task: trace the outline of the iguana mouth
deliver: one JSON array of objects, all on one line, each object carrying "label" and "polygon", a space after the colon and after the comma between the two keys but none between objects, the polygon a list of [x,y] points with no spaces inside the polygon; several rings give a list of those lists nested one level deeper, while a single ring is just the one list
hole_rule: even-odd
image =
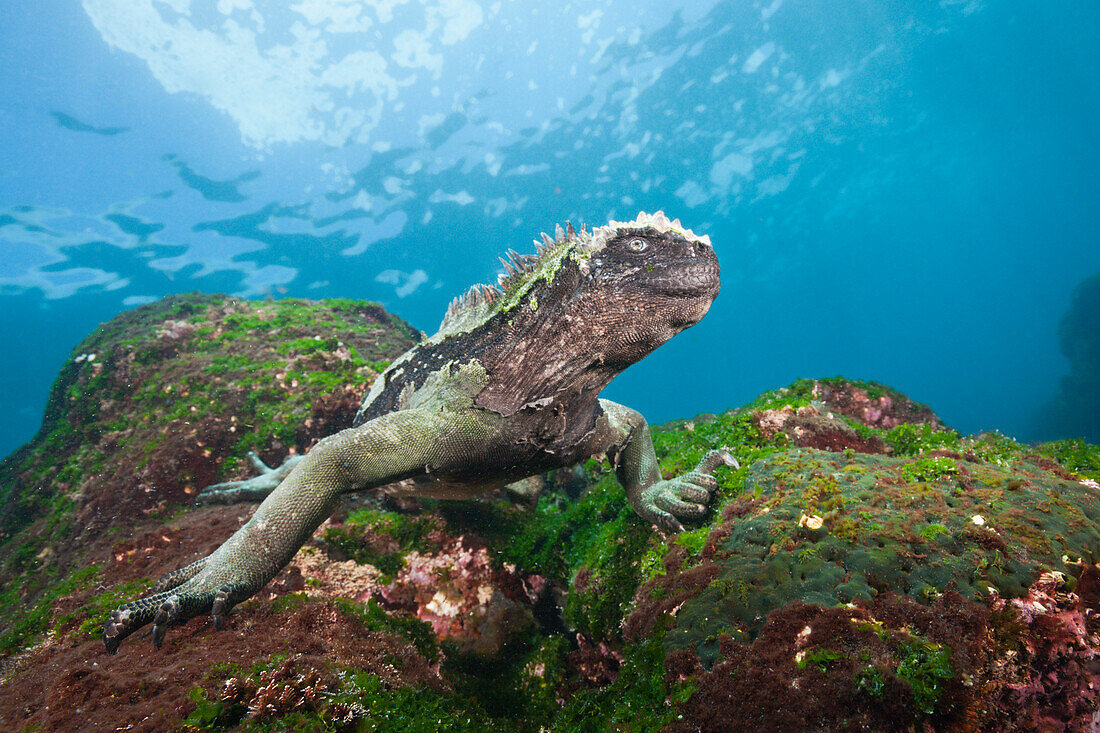
[{"label": "iguana mouth", "polygon": [[720,285],[719,279],[720,269],[717,262],[705,262],[686,265],[662,267],[651,273],[647,279],[650,285],[665,294],[677,297],[686,297],[717,296]]}]

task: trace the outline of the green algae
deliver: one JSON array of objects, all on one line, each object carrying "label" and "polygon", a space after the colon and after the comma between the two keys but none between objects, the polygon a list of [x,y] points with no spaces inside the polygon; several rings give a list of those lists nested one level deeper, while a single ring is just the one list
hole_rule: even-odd
[{"label": "green algae", "polygon": [[901,469],[901,477],[909,483],[936,481],[958,475],[959,469],[956,463],[952,459],[944,457],[933,457],[929,458],[920,458],[904,463]]},{"label": "green algae", "polygon": [[639,560],[649,546],[652,528],[634,514],[626,500],[625,493],[607,466],[599,467],[597,461],[591,470],[599,472],[599,476],[585,494],[573,502],[560,492],[547,492],[540,498],[532,516],[524,518],[512,535],[499,537],[492,547],[501,561],[512,563],[525,572],[537,573],[571,589],[563,610],[563,619],[568,627],[595,639],[618,638],[620,625],[641,575]]},{"label": "green algae", "polygon": [[954,450],[959,447],[960,437],[955,431],[947,429],[939,429],[932,425],[904,423],[882,432],[882,437],[895,455],[911,455],[938,450]]},{"label": "green algae", "polygon": [[153,586],[153,580],[146,578],[140,578],[113,586],[87,600],[77,610],[58,617],[55,628],[67,626],[79,622],[73,634],[73,641],[83,642],[91,638],[99,638],[103,628],[113,610],[132,599],[142,595]]},{"label": "green algae", "polygon": [[435,661],[439,655],[440,645],[427,623],[415,618],[398,616],[386,613],[373,599],[365,602],[337,598],[334,602],[338,608],[357,619],[367,629],[373,631],[384,631],[409,641],[426,660]]},{"label": "green algae", "polygon": [[567,625],[593,639],[615,638],[619,635],[622,620],[629,609],[635,589],[640,582],[640,558],[648,542],[647,527],[639,527],[640,520],[635,516],[624,513],[605,524],[593,537],[581,559],[581,565],[573,579],[571,591],[565,602],[563,617]]},{"label": "green algae", "polygon": [[[706,414],[689,421],[675,421],[652,429],[653,442],[659,459],[663,476],[667,478],[692,470],[705,453],[715,448],[728,449],[744,468],[759,459],[787,447],[788,441],[781,433],[770,439],[763,434],[752,415],[752,406],[715,416]],[[736,495],[742,486],[744,474],[736,471],[720,470],[717,474],[719,481],[719,495],[728,498]],[[767,404],[777,404],[778,396],[762,401]]]},{"label": "green algae", "polygon": [[943,689],[943,681],[955,678],[955,672],[950,661],[950,650],[942,646],[911,638],[902,643],[898,651],[900,657],[896,670],[897,676],[910,684],[918,710],[927,715],[933,714]]},{"label": "green algae", "polygon": [[662,542],[651,542],[645,553],[639,560],[639,566],[641,583],[646,583],[652,580],[658,576],[665,575],[664,559],[669,554],[669,545]]},{"label": "green algae", "polygon": [[1079,439],[1071,439],[1044,443],[1037,446],[1036,452],[1058,462],[1067,470],[1076,474],[1100,482],[1100,446],[1091,445]]},{"label": "green algae", "polygon": [[957,672],[951,661],[951,649],[944,645],[935,643],[907,631],[891,631],[878,624],[855,624],[860,632],[872,632],[885,643],[887,654],[877,653],[875,663],[871,662],[872,654],[869,648],[860,648],[855,640],[849,640],[848,644],[857,644],[850,648],[816,647],[799,652],[796,658],[797,669],[814,668],[824,676],[836,669],[856,669],[851,678],[854,691],[871,699],[880,699],[886,691],[888,680],[894,678],[906,682],[912,694],[916,717],[935,715],[947,682],[956,679]]},{"label": "green algae", "polygon": [[[622,620],[630,610],[635,590],[644,580],[664,570],[661,561],[668,547],[649,524],[639,519],[628,504],[625,493],[607,464],[590,460],[587,469],[591,484],[585,493],[573,502],[560,492],[544,492],[533,514],[513,534],[499,537],[493,548],[501,559],[529,572],[536,572],[571,587],[562,614],[567,626],[594,639],[619,639]],[[775,444],[765,439],[747,416],[724,416],[696,419],[689,428],[654,426],[653,435],[663,475],[669,478],[692,469],[707,451],[720,444],[731,449],[739,458],[775,452]],[[724,467],[716,470],[720,496],[731,497],[740,492],[739,472]],[[704,526],[678,536],[677,541],[693,555],[699,555],[710,531]]]},{"label": "green algae", "polygon": [[882,671],[873,665],[869,664],[858,671],[854,677],[854,684],[856,691],[868,697],[876,700],[882,698],[886,685],[886,681]]},{"label": "green algae", "polygon": [[[195,707],[183,722],[189,730],[304,731],[431,730],[482,731],[494,727],[503,730],[519,730],[506,719],[489,715],[475,697],[435,684],[400,685],[385,680],[374,673],[311,657],[308,664],[321,664],[331,683],[311,684],[309,676],[298,673],[263,677],[296,660],[290,653],[280,651],[245,668],[233,662],[212,665],[207,678],[225,693],[212,695],[196,684],[189,693]],[[335,599],[336,608],[355,619],[368,631],[383,632],[410,641],[427,661],[441,662],[440,646],[427,624],[417,619],[391,616],[372,601],[365,603],[344,599]],[[264,709],[227,692],[231,689],[259,691],[266,685],[285,688],[275,698],[281,710]],[[275,613],[286,613],[317,602],[299,592],[277,598],[271,605]],[[390,662],[400,671],[399,658]],[[321,694],[306,694],[310,686]]]},{"label": "green algae", "polygon": [[[124,313],[101,326],[75,348],[61,370],[51,391],[42,428],[34,440],[0,464],[0,541],[8,538],[43,514],[50,500],[103,471],[106,454],[96,446],[113,433],[133,433],[134,428],[228,418],[227,409],[243,407],[236,430],[239,437],[224,459],[230,468],[251,449],[294,444],[302,422],[309,418],[313,399],[338,387],[365,387],[384,364],[384,347],[371,346],[383,338],[378,323],[362,321],[365,315],[391,323],[402,335],[412,330],[371,303],[346,301],[333,304],[291,300],[252,304],[220,296],[192,294],[176,296]],[[348,358],[325,360],[324,369],[292,369],[292,365],[315,357],[326,347],[337,348],[341,338],[347,340]],[[146,453],[151,453],[163,439],[160,432],[140,438]],[[172,323],[188,324],[164,339],[157,335],[172,331]],[[282,389],[278,383],[297,380],[299,389]],[[356,350],[355,339],[361,348],[376,349],[365,357]],[[136,380],[135,367],[146,367],[147,374]],[[278,370],[288,370],[287,380],[276,379]]]},{"label": "green algae", "polygon": [[568,657],[573,651],[573,645],[567,636],[531,628],[522,637],[512,641],[500,656],[491,659],[477,654],[461,652],[444,642],[445,659],[442,668],[442,675],[453,691],[474,701],[475,707],[491,712],[494,721],[505,729],[524,731],[546,730],[552,720],[561,712],[564,689],[571,683]]},{"label": "green algae", "polygon": [[658,633],[626,649],[622,665],[615,680],[608,685],[597,689],[582,689],[572,695],[547,728],[551,731],[591,733],[606,731],[630,731],[637,733],[660,731],[677,719],[677,706],[687,700],[694,691],[694,683],[686,681],[669,686],[666,682],[665,657],[662,647],[662,635]]},{"label": "green algae", "polygon": [[833,664],[840,660],[845,658],[844,654],[837,650],[819,648],[810,651],[797,661],[797,665],[799,669],[804,669],[811,665],[815,666],[823,673],[827,672]]},{"label": "green algae", "polygon": [[34,602],[28,604],[20,596],[20,590],[25,590],[11,584],[0,593],[0,615],[10,620],[6,629],[0,637],[0,653],[10,654],[23,649],[51,628],[54,604],[61,598],[88,587],[99,575],[100,569],[97,564],[77,568],[61,579],[55,571],[48,572],[38,580],[43,589]]},{"label": "green algae", "polygon": [[541,496],[532,516],[506,526],[515,527],[514,532],[496,538],[492,549],[502,561],[514,564],[523,571],[537,573],[571,589],[563,615],[568,626],[594,638],[618,637],[618,628],[640,579],[639,560],[649,545],[652,528],[634,514],[626,500],[625,493],[606,464],[592,460],[587,471],[594,482],[580,498],[572,502],[564,491],[548,491]]},{"label": "green algae", "polygon": [[[720,634],[751,640],[767,612],[797,599],[830,607],[892,590],[928,602],[950,587],[973,599],[993,590],[1006,597],[1020,596],[1041,571],[1064,567],[1065,558],[1095,560],[1100,552],[1100,499],[1084,485],[1045,472],[1037,465],[1021,460],[1012,470],[993,463],[864,455],[850,457],[809,449],[793,449],[756,462],[746,478],[745,493],[762,497],[756,511],[726,527],[712,559],[722,570],[705,590],[684,604],[666,641],[668,651],[696,644],[702,656],[713,659]],[[822,529],[808,529],[805,517],[822,513]]]},{"label": "green algae", "polygon": [[686,548],[691,556],[698,556],[702,551],[710,532],[709,527],[701,527],[696,529],[683,532],[679,534],[675,537],[674,542],[679,545]]},{"label": "green algae", "polygon": [[381,571],[383,583],[392,579],[405,564],[405,556],[411,552],[428,552],[439,548],[427,537],[431,531],[438,528],[438,523],[431,515],[411,516],[398,513],[368,509],[361,509],[350,514],[341,526],[325,528],[323,536],[325,542],[359,564],[369,564]]},{"label": "green algae", "polygon": [[558,634],[545,635],[532,628],[524,637],[512,641],[502,653],[493,659],[478,654],[465,653],[445,642],[442,673],[452,691],[472,701],[473,707],[489,711],[498,726],[519,731],[538,730],[558,712],[561,689],[567,678],[566,658],[570,651],[570,641]]},{"label": "green algae", "polygon": [[153,585],[149,579],[139,579],[123,583],[91,596],[77,607],[60,613],[56,610],[60,599],[85,591],[102,582],[102,572],[98,563],[76,568],[62,578],[52,567],[37,580],[43,589],[30,604],[20,599],[20,591],[34,596],[30,589],[13,585],[0,592],[0,615],[11,620],[0,640],[0,653],[11,654],[31,644],[45,633],[55,637],[67,635],[72,642],[80,643],[99,636],[103,626],[112,611],[125,601],[137,596]]}]

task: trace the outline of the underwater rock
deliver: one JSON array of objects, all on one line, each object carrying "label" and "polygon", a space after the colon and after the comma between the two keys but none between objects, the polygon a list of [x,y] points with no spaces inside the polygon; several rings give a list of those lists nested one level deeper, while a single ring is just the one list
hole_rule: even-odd
[{"label": "underwater rock", "polygon": [[[690,681],[696,689],[681,709],[683,716],[670,731],[803,730],[911,730],[914,722],[923,719],[937,730],[1033,730],[1093,731],[1100,723],[1100,608],[1065,590],[1065,579],[1056,573],[1044,573],[1023,598],[1007,600],[995,596],[977,604],[950,590],[927,607],[904,595],[884,594],[841,607],[827,608],[795,601],[771,613],[752,644],[721,636],[721,655],[709,670],[690,649],[670,654],[669,675],[680,682]],[[1079,584],[1097,583],[1100,566],[1086,566]]]},{"label": "underwater rock", "polygon": [[697,687],[682,709],[683,716],[670,731],[807,730],[912,730],[914,721],[925,716],[938,730],[966,721],[971,697],[968,684],[982,663],[988,611],[949,592],[928,608],[906,597],[883,595],[871,601],[831,609],[796,601],[770,613],[757,638],[750,644],[722,636],[719,660],[707,670],[689,650],[670,654],[669,672],[678,681],[692,681]]},{"label": "underwater rock", "polygon": [[1052,730],[1091,731],[1100,728],[1100,617],[1100,565],[1085,565],[1076,583],[1076,593],[1068,591],[1065,574],[1055,571],[1043,573],[1022,598],[992,598],[992,636],[997,643],[985,668],[986,688],[993,706],[1003,721],[1014,723],[1026,730]]},{"label": "underwater rock", "polygon": [[1077,285],[1069,308],[1060,321],[1058,335],[1062,352],[1070,362],[1070,371],[1061,380],[1051,400],[1040,409],[1036,417],[1036,429],[1040,434],[1077,435],[1093,443],[1100,442],[1100,273],[1096,273]]},{"label": "underwater rock", "polygon": [[[722,633],[743,640],[754,638],[768,612],[796,600],[830,606],[893,592],[928,601],[951,589],[971,600],[989,594],[991,588],[1002,596],[1019,597],[1044,569],[1064,566],[1063,558],[1092,557],[1100,546],[1100,494],[1084,483],[1052,476],[1025,458],[1008,468],[952,454],[905,458],[835,453],[797,448],[762,459],[747,470],[744,492],[756,500],[749,511],[732,511],[713,524],[698,563],[714,577],[697,596],[681,600],[675,623],[664,640],[669,651],[694,645],[707,662]],[[696,566],[688,562],[639,587],[639,595],[671,595],[684,584],[697,584],[693,575],[681,580],[680,574]],[[804,517],[819,517],[820,529],[809,529]],[[638,613],[648,604],[636,603]]]},{"label": "underwater rock", "polygon": [[[872,428],[889,429],[903,424],[925,426],[934,431],[946,430],[945,426],[928,406],[914,402],[904,395],[881,384],[870,382],[856,383],[840,378],[812,380],[801,380],[786,391],[805,392],[808,386],[811,403],[796,407],[789,404],[778,408],[762,409],[755,413],[757,424],[767,439],[781,432],[793,445],[836,452],[849,449],[864,453],[885,453],[889,449],[878,435],[856,429],[860,425]],[[783,395],[785,390],[780,389],[777,394]]]},{"label": "underwater rock", "polygon": [[596,460],[542,477],[541,495],[517,500],[501,490],[471,503],[352,496],[264,591],[235,610],[222,632],[197,619],[173,634],[160,652],[139,644],[122,660],[105,655],[97,634],[109,609],[149,587],[151,579],[209,553],[249,517],[249,505],[193,507],[193,495],[206,483],[245,476],[248,449],[273,462],[348,424],[373,376],[417,334],[376,306],[348,301],[248,303],[218,296],[179,296],[119,316],[79,346],[58,377],[41,434],[0,465],[4,679],[0,683],[0,727],[228,730],[405,728],[468,730],[794,730],[858,727],[887,730],[1090,730],[1099,720],[1096,679],[1100,669],[1100,448],[1075,440],[1027,447],[997,434],[964,437],[945,427],[930,409],[883,385],[839,379],[800,380],[735,410],[651,428],[663,476],[689,471],[709,449],[729,448],[743,467],[720,467],[713,515],[678,535],[666,536],[634,515],[610,465]]},{"label": "underwater rock", "polygon": [[513,566],[496,564],[485,547],[472,546],[468,537],[459,537],[436,553],[423,555],[414,551],[405,557],[404,565],[391,584],[380,592],[386,607],[410,611],[419,619],[428,623],[438,639],[455,644],[459,650],[487,657],[496,657],[508,642],[532,625],[533,619],[524,590],[525,585]]},{"label": "underwater rock", "polygon": [[829,411],[823,414],[817,405],[811,404],[795,409],[789,406],[779,409],[764,410],[756,413],[757,424],[767,438],[771,438],[780,433],[784,434],[794,445],[832,451],[854,450],[863,453],[884,453],[887,446],[876,436],[862,436],[852,427]]},{"label": "underwater rock", "polygon": [[814,380],[811,395],[822,403],[828,411],[844,415],[872,428],[889,429],[902,424],[928,425],[935,430],[944,430],[945,426],[928,406],[911,400],[905,395],[884,385],[873,382],[855,382],[841,378]]},{"label": "underwater rock", "polygon": [[244,477],[249,469],[244,457],[253,446],[268,462],[280,462],[290,450],[303,451],[320,438],[347,425],[374,376],[418,337],[417,332],[373,303],[349,301],[294,301],[251,302],[220,296],[194,294],[173,296],[116,316],[78,345],[53,384],[43,425],[34,439],[0,464],[0,539],[9,540],[16,532],[29,539],[49,530],[41,526],[46,515],[79,528],[82,543],[103,533],[110,525],[124,525],[176,502],[188,501],[203,487],[222,478]]},{"label": "underwater rock", "polygon": [[[444,689],[437,667],[423,655],[412,641],[374,621],[374,630],[353,607],[332,602],[316,603],[291,595],[282,604],[252,603],[235,612],[232,624],[211,643],[212,626],[206,619],[164,646],[159,655],[143,650],[118,666],[106,663],[91,630],[62,623],[52,641],[23,659],[4,681],[0,698],[0,728],[19,731],[29,726],[49,730],[110,730],[129,725],[140,732],[182,729],[184,719],[202,729],[223,729],[256,709],[256,719],[316,705],[319,682],[327,689],[337,671],[354,668],[360,676],[391,689]],[[281,667],[280,657],[289,651],[309,657],[313,672],[293,679],[264,680],[264,673]],[[264,695],[243,696],[232,692],[232,687],[248,677],[257,681],[257,688],[279,686]],[[344,698],[351,696],[343,684]]]},{"label": "underwater rock", "polygon": [[[373,377],[417,338],[417,332],[373,303],[349,301],[248,302],[220,295],[179,295],[118,315],[78,345],[53,385],[42,428],[33,440],[0,463],[0,608],[0,648],[6,657],[5,700],[39,700],[19,711],[5,705],[0,721],[36,720],[47,729],[76,729],[60,722],[65,710],[42,711],[42,694],[70,688],[78,674],[88,700],[80,708],[90,721],[101,708],[113,709],[111,727],[124,718],[118,700],[129,700],[135,714],[146,705],[154,712],[149,729],[165,730],[187,704],[195,673],[216,663],[197,647],[183,654],[190,672],[150,689],[134,700],[125,681],[181,665],[180,658],[142,661],[132,669],[96,669],[94,641],[105,608],[148,584],[148,580],[211,551],[252,513],[249,507],[188,508],[199,488],[218,479],[243,476],[248,467],[243,455],[253,446],[270,459],[281,459],[288,449],[306,450],[311,443],[350,421]],[[235,660],[251,666],[273,653],[268,640],[302,646],[304,629],[291,630],[278,613],[271,628],[251,633],[265,638],[251,646],[242,634]],[[268,598],[302,588],[303,578],[290,570],[269,586]],[[419,684],[429,674],[426,660],[418,663],[425,673],[408,674],[388,660],[392,680]],[[104,569],[123,585],[107,591],[97,581]],[[223,637],[208,651],[234,656],[229,639]],[[241,610],[240,621],[247,628],[250,610],[271,616],[261,608]],[[388,642],[381,642],[395,659],[407,657]],[[178,515],[166,523],[166,509]],[[78,672],[89,664],[95,673]]]}]

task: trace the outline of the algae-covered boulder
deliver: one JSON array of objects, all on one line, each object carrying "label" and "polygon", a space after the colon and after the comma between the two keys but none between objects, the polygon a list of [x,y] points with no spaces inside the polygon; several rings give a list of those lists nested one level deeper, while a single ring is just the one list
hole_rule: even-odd
[{"label": "algae-covered boulder", "polygon": [[1069,430],[1093,442],[1100,441],[1100,273],[1095,273],[1078,284],[1074,291],[1070,306],[1059,323],[1058,336],[1062,352],[1069,362],[1069,371],[1060,381],[1052,397],[1037,413],[1034,427],[1041,434],[1050,434]]},{"label": "algae-covered boulder", "polygon": [[181,296],[123,314],[78,346],[56,382],[43,428],[34,441],[0,464],[5,673],[0,686],[0,726],[6,729],[259,730],[707,730],[1089,730],[1100,723],[1100,449],[1078,440],[1027,446],[1000,435],[959,436],[921,404],[883,385],[839,379],[802,380],[733,411],[653,427],[654,443],[666,478],[690,470],[709,449],[728,448],[742,468],[720,468],[712,515],[677,536],[666,536],[633,514],[610,466],[598,460],[538,478],[526,498],[497,492],[467,503],[352,496],[263,591],[235,609],[225,630],[196,618],[168,636],[163,650],[135,637],[114,658],[106,655],[97,634],[109,610],[147,588],[158,576],[211,552],[251,514],[249,505],[194,507],[193,497],[205,484],[247,476],[250,449],[272,463],[347,425],[372,379],[419,334],[375,305],[348,301],[251,303],[218,296]]},{"label": "algae-covered boulder", "polygon": [[207,484],[248,469],[240,460],[253,448],[264,458],[281,460],[289,450],[304,450],[315,440],[346,426],[375,375],[419,338],[416,331],[375,304],[351,301],[310,302],[289,300],[258,303],[218,295],[178,295],[122,314],[103,325],[74,349],[52,388],[39,435],[0,465],[0,539],[9,542],[14,535],[41,535],[43,520],[86,536],[192,497]]},{"label": "algae-covered boulder", "polygon": [[[324,600],[302,604],[257,604],[241,613],[234,634],[185,642],[154,656],[139,648],[119,665],[104,665],[98,634],[108,610],[145,590],[157,576],[210,552],[247,519],[249,507],[191,507],[192,497],[209,482],[248,476],[247,452],[254,449],[274,462],[349,424],[373,378],[420,335],[376,304],[353,301],[243,301],[218,295],[179,295],[124,313],[102,326],[74,349],[53,386],[42,428],[32,441],[0,464],[0,645],[5,673],[0,701],[0,727],[5,729],[90,730],[132,726],[136,731],[177,729],[188,715],[223,720],[234,711],[215,714],[191,698],[208,689],[216,698],[224,677],[260,676],[289,652],[358,670],[363,685],[443,686],[433,663],[435,648],[418,626],[396,623],[375,607]],[[287,571],[269,587],[269,597],[283,597],[303,584],[301,576]]]},{"label": "algae-covered boulder", "polygon": [[[610,721],[646,719],[650,730],[908,730],[927,724],[936,729],[1034,730],[1050,724],[1065,730],[1090,730],[1100,718],[1096,676],[1100,669],[1100,450],[1076,440],[1028,447],[997,434],[963,437],[945,427],[930,410],[881,385],[835,379],[800,382],[762,396],[745,408],[655,428],[654,438],[664,475],[677,475],[715,446],[732,448],[744,467],[719,471],[720,495],[710,521],[670,539],[646,532],[619,502],[617,486],[605,475],[573,505],[542,498],[543,535],[526,528],[505,552],[519,551],[550,576],[569,578],[562,616],[569,627],[621,654],[617,678],[600,690],[582,689],[566,704],[560,719],[579,725],[576,711],[603,712]],[[664,691],[663,707],[650,697],[648,714],[640,712],[655,689]]]},{"label": "algae-covered boulder", "polygon": [[[903,594],[930,603],[950,589],[972,600],[994,593],[1006,597],[1022,597],[1039,574],[1087,559],[1095,561],[1100,530],[1100,493],[1088,485],[1044,471],[1031,459],[1021,456],[1009,467],[939,450],[927,457],[888,457],[794,449],[763,458],[746,471],[745,498],[712,527],[702,554],[715,576],[703,592],[682,604],[664,645],[671,650],[694,646],[707,661],[721,635],[750,640],[759,630],[767,613],[796,599],[829,607],[888,593]],[[642,592],[657,596],[677,586],[679,570],[656,577]]]}]

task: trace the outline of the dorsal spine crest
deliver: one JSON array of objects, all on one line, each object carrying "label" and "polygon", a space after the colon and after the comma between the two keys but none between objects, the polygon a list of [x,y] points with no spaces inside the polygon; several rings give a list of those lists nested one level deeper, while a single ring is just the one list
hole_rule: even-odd
[{"label": "dorsal spine crest", "polygon": [[499,258],[505,271],[499,275],[497,285],[475,285],[452,301],[439,328],[440,335],[474,325],[490,315],[490,310],[512,308],[540,276],[552,280],[567,249],[582,259],[602,248],[619,229],[643,229],[649,227],[661,232],[674,231],[690,240],[712,245],[708,235],[697,236],[689,229],[684,228],[679,219],[669,220],[662,210],[651,214],[640,212],[635,220],[626,222],[610,221],[607,225],[588,230],[584,224],[578,234],[570,221],[563,230],[560,224],[555,225],[555,234],[553,238],[545,232],[541,233],[541,240],[534,240],[536,255],[522,255],[509,248],[506,257]]}]

